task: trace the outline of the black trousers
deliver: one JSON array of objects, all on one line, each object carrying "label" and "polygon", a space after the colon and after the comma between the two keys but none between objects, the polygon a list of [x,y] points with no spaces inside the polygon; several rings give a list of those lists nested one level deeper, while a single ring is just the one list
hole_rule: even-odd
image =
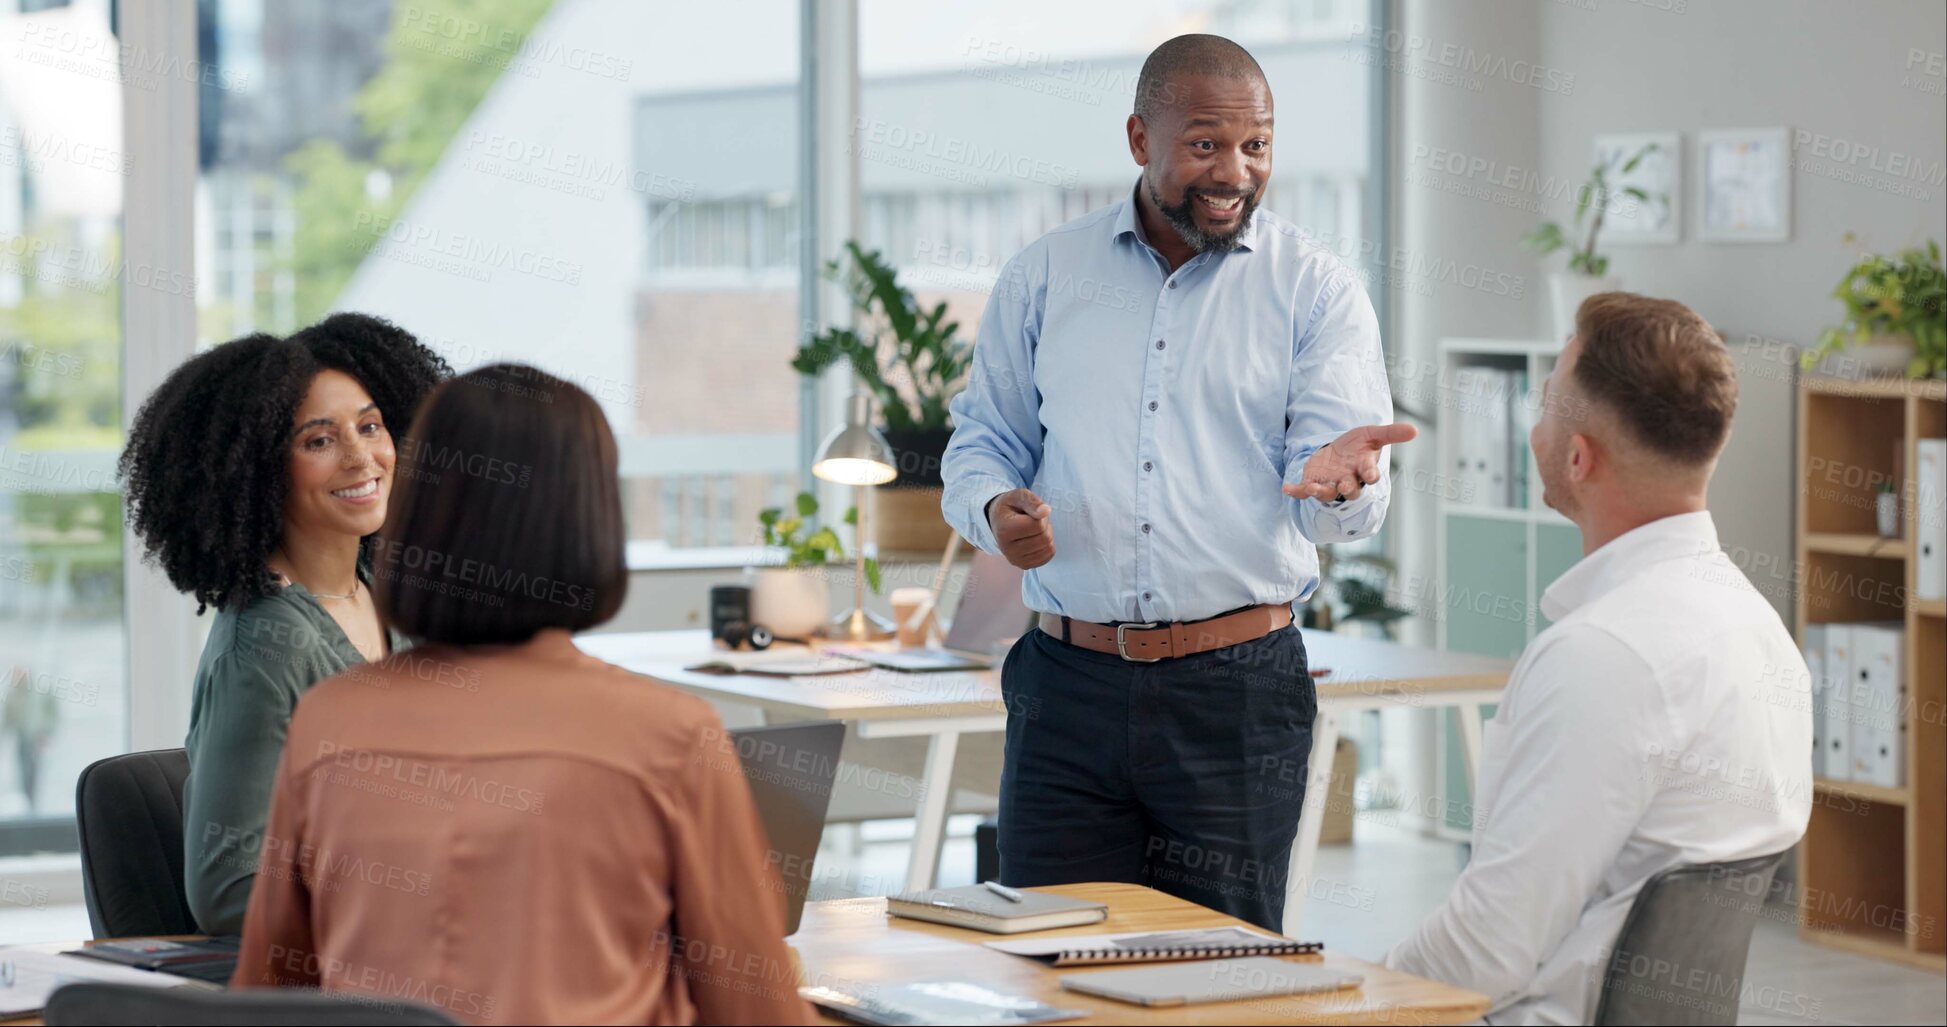
[{"label": "black trousers", "polygon": [[1001,671],[1007,718],[998,836],[1002,883],[1019,887],[1107,880],[1142,884],[1280,932],[1290,853],[1302,808],[1316,700],[1300,630],[1292,626],[1251,642],[1177,659],[1138,664],[1071,645],[1036,629],[1012,646]]}]

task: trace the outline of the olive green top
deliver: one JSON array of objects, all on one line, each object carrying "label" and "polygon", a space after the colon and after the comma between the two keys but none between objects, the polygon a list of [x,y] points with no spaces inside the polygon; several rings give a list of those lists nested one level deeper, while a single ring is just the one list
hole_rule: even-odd
[{"label": "olive green top", "polygon": [[[184,797],[185,890],[190,909],[200,927],[209,934],[239,934],[261,855],[263,828],[287,730],[299,697],[317,682],[367,662],[331,616],[305,587],[295,583],[242,607],[219,611],[213,623],[196,672],[186,746],[190,768]],[[404,639],[388,631],[392,651],[404,648]]]}]

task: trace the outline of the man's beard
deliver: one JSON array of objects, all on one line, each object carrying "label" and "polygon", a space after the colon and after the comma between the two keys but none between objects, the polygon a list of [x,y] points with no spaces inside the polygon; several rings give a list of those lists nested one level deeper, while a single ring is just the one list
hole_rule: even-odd
[{"label": "man's beard", "polygon": [[[1252,217],[1259,198],[1259,190],[1253,189],[1248,192],[1219,192],[1186,187],[1182,202],[1175,206],[1166,205],[1153,183],[1146,183],[1154,204],[1176,231],[1183,242],[1199,253],[1214,252],[1228,252],[1236,249]],[[1194,219],[1191,206],[1200,194],[1219,199],[1242,196],[1238,217],[1231,231],[1221,234],[1212,234],[1199,227]]]}]

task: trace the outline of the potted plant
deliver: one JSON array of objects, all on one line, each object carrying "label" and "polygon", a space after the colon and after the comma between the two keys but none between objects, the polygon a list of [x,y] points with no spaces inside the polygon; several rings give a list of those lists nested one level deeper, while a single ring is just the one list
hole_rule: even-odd
[{"label": "potted plant", "polygon": [[1320,584],[1304,607],[1300,624],[1305,628],[1331,632],[1338,624],[1365,622],[1376,626],[1381,636],[1393,639],[1396,621],[1411,615],[1411,611],[1393,606],[1386,595],[1396,566],[1388,557],[1372,553],[1359,553],[1341,556],[1335,552],[1336,546],[1318,546]]},{"label": "potted plant", "polygon": [[897,282],[896,273],[878,251],[865,251],[855,242],[846,243],[852,267],[843,270],[836,261],[826,264],[826,274],[846,286],[856,316],[854,328],[829,327],[804,344],[796,353],[792,366],[802,374],[816,376],[842,360],[850,364],[860,384],[874,395],[884,420],[882,431],[894,453],[898,477],[888,488],[940,488],[940,461],[952,432],[947,403],[962,385],[971,361],[972,345],[956,337],[958,322],[946,320],[945,302],[923,310],[911,293]]},{"label": "potted plant", "polygon": [[[758,515],[764,545],[785,550],[784,566],[751,568],[747,572],[751,580],[751,622],[767,627],[779,638],[805,638],[824,628],[830,616],[830,584],[826,575],[815,571],[829,564],[842,564],[847,556],[839,536],[830,525],[811,527],[820,505],[813,493],[803,491],[796,496],[792,516],[779,507],[765,508]],[[878,561],[868,556],[864,561],[867,583],[876,594],[880,588],[881,576]],[[857,508],[848,508],[843,523],[856,524]]]},{"label": "potted plant", "polygon": [[1557,221],[1544,221],[1522,241],[1543,258],[1561,249],[1570,249],[1567,272],[1555,272],[1550,275],[1551,300],[1557,336],[1564,341],[1574,332],[1574,317],[1583,300],[1595,294],[1621,289],[1620,280],[1607,274],[1610,259],[1596,251],[1597,240],[1611,204],[1619,194],[1643,203],[1664,199],[1635,186],[1613,187],[1609,177],[1614,170],[1629,175],[1645,157],[1659,148],[1651,142],[1625,157],[1621,152],[1594,166],[1586,183],[1579,190],[1571,229],[1566,230]]},{"label": "potted plant", "polygon": [[[1892,257],[1864,253],[1842,278],[1831,294],[1843,304],[1846,317],[1841,324],[1823,329],[1817,346],[1802,357],[1805,369],[1821,366],[1829,373],[1859,372],[1897,374],[1903,371],[1908,378],[1940,377],[1947,368],[1947,276],[1943,275],[1940,244],[1930,239],[1924,247],[1911,247]],[[1831,358],[1842,351],[1847,351],[1850,368]],[[1845,240],[1851,244],[1856,238],[1848,233]]]}]

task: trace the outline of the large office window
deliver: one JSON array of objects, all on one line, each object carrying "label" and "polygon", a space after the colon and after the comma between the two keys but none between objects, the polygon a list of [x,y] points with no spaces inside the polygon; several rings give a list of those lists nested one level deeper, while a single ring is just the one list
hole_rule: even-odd
[{"label": "large office window", "polygon": [[[121,445],[121,217],[125,182],[134,169],[122,148],[122,57],[111,27],[108,0],[54,6],[0,0],[0,220],[0,857],[73,847],[73,791],[77,774],[88,763],[126,748],[127,721],[121,508],[113,465]],[[188,269],[127,268],[131,288],[184,288]],[[0,895],[0,909],[33,897],[16,889]]]},{"label": "large office window", "polygon": [[620,441],[633,552],[751,543],[758,509],[784,500],[798,486],[798,378],[788,365],[799,339],[797,174],[798,4],[783,0],[669,6],[622,0],[203,0],[198,34],[215,70],[201,88],[203,165],[197,199],[199,325],[205,346],[254,330],[286,332],[336,309],[378,313],[417,333],[461,371],[504,359],[532,363],[583,386],[602,404]]}]

